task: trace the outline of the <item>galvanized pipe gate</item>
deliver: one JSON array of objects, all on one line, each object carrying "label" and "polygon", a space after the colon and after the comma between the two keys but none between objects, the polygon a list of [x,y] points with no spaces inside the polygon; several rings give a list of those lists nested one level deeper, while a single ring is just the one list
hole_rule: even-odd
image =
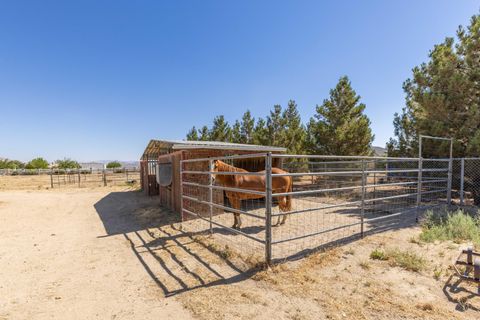
[{"label": "galvanized pipe gate", "polygon": [[[207,222],[209,233],[215,233],[214,226],[255,241],[264,247],[264,262],[271,263],[274,258],[272,251],[274,247],[291,242],[314,237],[342,229],[357,226],[361,227],[357,235],[364,236],[366,225],[380,220],[395,217],[409,212],[416,213],[417,220],[419,210],[433,205],[433,202],[422,206],[422,195],[432,194],[445,195],[450,204],[452,180],[452,159],[437,159],[378,157],[297,155],[285,155],[267,153],[247,155],[181,160],[180,173],[182,178],[181,191],[181,213]],[[333,208],[358,208],[360,213],[357,218],[346,221],[339,225],[323,225],[315,229],[285,237],[278,236],[284,226],[273,229],[272,220],[275,216],[279,219],[284,215],[292,216],[305,214],[320,215]],[[312,177],[304,181],[314,181],[313,177],[360,177],[361,185],[328,187],[306,190],[293,190],[285,192],[276,192],[272,188],[273,178],[287,176],[301,180],[304,177]],[[273,212],[274,198],[283,196],[296,197],[312,197],[331,192],[359,192],[360,199],[338,203],[322,203],[322,206],[299,206],[287,212]],[[337,165],[331,170],[326,167],[321,171],[310,170],[303,172],[272,173],[272,158],[277,158],[297,161],[301,164],[308,160],[321,164],[321,161],[336,159],[325,163]],[[215,160],[232,161],[239,159],[259,159],[264,158],[265,168],[264,172],[220,172],[215,166]],[[260,210],[251,210],[227,206],[223,201],[223,193],[234,193],[251,194],[265,199],[264,204],[264,214]],[[237,176],[260,176],[266,180],[262,189],[251,189],[219,185],[215,183],[215,177],[220,175]],[[242,229],[226,226],[226,220],[219,219],[223,212],[231,212],[258,222],[254,223],[264,228],[263,234],[252,235]],[[375,210],[375,204],[387,201],[394,201],[400,199],[408,200],[412,197],[416,198],[414,207],[403,208],[398,212],[380,216],[366,217],[367,208]],[[389,194],[382,195],[379,189],[388,188],[392,190],[409,190],[416,187],[416,193]],[[405,168],[395,169],[395,163],[410,163]],[[386,168],[377,168],[377,162],[385,163]],[[382,174],[385,181],[379,183],[376,178]],[[220,194],[218,202],[214,200],[214,191]],[[375,175],[373,182],[369,182],[369,175]],[[206,175],[207,179],[193,178]],[[409,179],[395,180],[397,176]],[[220,210],[222,213],[215,214],[213,210]],[[448,161],[448,168],[441,167]],[[193,169],[188,169],[189,165],[197,166]],[[360,164],[360,170],[354,168]],[[438,185],[446,183],[446,187]],[[206,189],[206,194],[200,191]],[[369,194],[368,190],[375,190]],[[209,209],[204,210],[202,205]],[[440,175],[447,173],[446,177]],[[416,175],[415,181],[412,174]],[[335,213],[326,212],[331,215]],[[393,169],[388,166],[393,165]]]}]

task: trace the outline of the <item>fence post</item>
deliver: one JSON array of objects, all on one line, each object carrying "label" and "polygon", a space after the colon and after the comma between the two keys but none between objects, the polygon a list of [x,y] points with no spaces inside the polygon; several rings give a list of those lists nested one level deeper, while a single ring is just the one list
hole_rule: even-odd
[{"label": "fence post", "polygon": [[53,181],[53,167],[50,171],[51,188],[55,187],[54,186]]},{"label": "fence post", "polygon": [[460,205],[464,205],[464,174],[465,158],[461,158],[461,164],[460,181]]},{"label": "fence post", "polygon": [[365,191],[366,179],[365,164],[365,160],[363,159],[361,160],[362,172],[362,184],[361,193],[362,191],[361,198],[361,236],[363,239],[364,235],[364,224],[365,204]]},{"label": "fence post", "polygon": [[128,177],[128,170],[129,169],[125,168],[126,182],[127,184],[129,180]]},{"label": "fence post", "polygon": [[[184,219],[184,198],[183,200],[184,193],[183,182],[184,184],[183,165],[183,158],[184,160],[183,154],[181,155],[179,172],[180,178],[180,206],[181,220],[183,223]],[[140,168],[140,176],[142,180],[143,175],[142,166]],[[162,200],[161,195],[161,191],[160,194],[160,203]],[[180,224],[180,228],[184,227],[182,226],[184,225]],[[143,189],[143,184],[142,187]]]},{"label": "fence post", "polygon": [[210,159],[209,162],[209,191],[208,195],[209,207],[209,217],[210,223],[209,228],[210,234],[213,234],[212,222],[213,210],[213,205],[212,207],[213,199],[213,187],[212,189],[213,183],[213,177],[212,173],[214,168],[213,167],[213,160]]},{"label": "fence post", "polygon": [[80,168],[77,169],[78,177],[78,185],[80,188],[81,180],[81,175]]},{"label": "fence post", "polygon": [[453,159],[451,158],[449,159],[448,168],[448,173],[447,192],[447,202],[449,209],[451,206],[451,202],[452,184],[452,165]]},{"label": "fence post", "polygon": [[266,217],[265,232],[265,260],[267,264],[270,264],[272,259],[272,156],[270,152],[266,154],[265,165],[265,178],[266,196],[265,200],[266,210],[265,219]]},{"label": "fence post", "polygon": [[104,186],[107,186],[106,171],[105,169],[102,170],[103,180]]},{"label": "fence post", "polygon": [[419,157],[418,160],[418,175],[417,188],[416,213],[416,222],[420,221],[419,220],[419,212],[421,205],[422,184],[422,179],[423,161],[422,157]]}]

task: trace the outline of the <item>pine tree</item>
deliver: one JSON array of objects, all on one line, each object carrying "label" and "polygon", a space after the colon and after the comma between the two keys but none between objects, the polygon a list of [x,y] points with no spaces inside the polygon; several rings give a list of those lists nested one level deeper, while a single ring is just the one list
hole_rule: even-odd
[{"label": "pine tree", "polygon": [[228,123],[225,119],[223,115],[221,115],[214,118],[212,129],[210,131],[210,140],[214,141],[229,142],[232,140],[232,134],[231,129]]},{"label": "pine tree", "polygon": [[203,126],[199,131],[199,140],[202,141],[209,141],[210,139],[210,131],[207,126]]},{"label": "pine tree", "polygon": [[243,143],[243,141],[241,131],[241,125],[239,121],[237,120],[236,120],[232,128],[231,140],[233,140],[230,142],[237,143]]},{"label": "pine tree", "polygon": [[259,118],[255,126],[253,133],[253,143],[259,145],[268,145],[269,143],[269,135],[265,120],[263,118]]},{"label": "pine tree", "polygon": [[281,137],[283,133],[284,129],[284,125],[282,117],[282,107],[279,105],[274,105],[274,110],[270,111],[270,115],[267,118],[266,126],[267,126],[268,137],[267,144],[273,146],[281,146]]},{"label": "pine tree", "polygon": [[248,110],[243,114],[240,130],[241,137],[240,139],[240,143],[248,144],[252,144],[253,142],[253,133],[255,125],[255,120],[251,115],[250,111]]},{"label": "pine tree", "polygon": [[[429,61],[414,68],[412,78],[406,80],[403,87],[406,94],[406,105],[401,114],[395,114],[394,123],[396,139],[391,139],[387,146],[389,155],[395,155],[416,156],[418,152],[418,138],[419,134],[454,138],[454,156],[480,156],[480,58],[480,15],[473,16],[467,29],[460,27],[457,33],[457,42],[452,38],[447,38],[442,43],[435,46],[429,55]],[[424,156],[448,156],[449,142],[440,143],[436,142],[424,144],[422,152]]]},{"label": "pine tree", "polygon": [[197,141],[198,139],[198,134],[197,130],[194,125],[191,130],[187,133],[186,138],[189,141]]},{"label": "pine tree", "polygon": [[330,98],[325,100],[322,105],[317,105],[316,110],[316,114],[310,119],[307,129],[307,140],[308,151],[313,154],[338,155],[371,155],[371,144],[374,137],[371,131],[369,118],[363,113],[365,109],[365,105],[360,102],[360,98],[352,88],[348,77],[345,76],[340,78],[339,82],[334,89],[330,90]]},{"label": "pine tree", "polygon": [[283,129],[281,133],[279,145],[287,148],[287,152],[291,154],[303,154],[304,152],[305,129],[302,123],[297,107],[297,105],[294,100],[290,100],[287,107],[282,114],[282,121],[281,121]]}]

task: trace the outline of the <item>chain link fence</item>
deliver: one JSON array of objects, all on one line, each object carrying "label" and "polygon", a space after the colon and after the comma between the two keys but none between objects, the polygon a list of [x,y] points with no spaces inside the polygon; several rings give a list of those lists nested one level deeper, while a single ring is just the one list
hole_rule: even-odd
[{"label": "chain link fence", "polygon": [[480,158],[453,158],[452,183],[452,203],[461,206],[473,206],[477,207],[480,206]]}]

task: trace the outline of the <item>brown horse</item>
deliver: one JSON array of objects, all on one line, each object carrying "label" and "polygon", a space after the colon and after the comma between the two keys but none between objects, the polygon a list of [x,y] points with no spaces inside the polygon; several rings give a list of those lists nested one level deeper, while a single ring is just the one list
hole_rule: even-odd
[{"label": "brown horse", "polygon": [[[265,191],[265,175],[228,175],[218,174],[214,176],[216,182],[225,187],[259,191]],[[225,191],[226,195],[233,209],[241,210],[241,200],[264,198],[264,196],[255,194],[230,191]],[[292,192],[293,179],[289,176],[282,176],[278,177],[272,177],[272,193]],[[248,172],[246,170],[229,165],[219,160],[215,160],[213,164],[213,172]],[[286,196],[279,196],[278,199],[279,207],[281,212],[286,212],[291,211],[292,201],[290,194]],[[232,228],[239,229],[241,225],[241,218],[239,213],[234,213],[234,223]],[[278,174],[289,173],[281,169],[273,167],[272,170],[272,174]],[[283,225],[286,220],[286,214],[281,217],[279,217],[275,225]],[[259,173],[265,173],[265,170],[258,172]]]}]

